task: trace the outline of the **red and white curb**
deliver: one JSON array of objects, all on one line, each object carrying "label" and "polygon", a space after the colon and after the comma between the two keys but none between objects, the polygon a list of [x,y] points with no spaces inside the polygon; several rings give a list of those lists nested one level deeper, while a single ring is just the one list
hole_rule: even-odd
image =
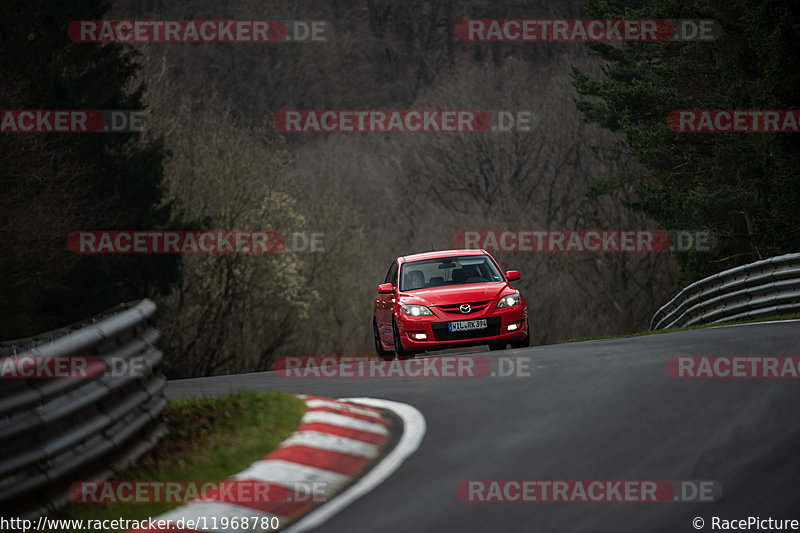
[{"label": "red and white curb", "polygon": [[[425,433],[425,420],[421,413],[410,405],[387,400],[368,398],[346,398],[338,400],[301,395],[307,408],[299,426],[292,435],[266,456],[231,478],[233,482],[267,484],[270,495],[278,495],[268,501],[228,502],[223,494],[206,494],[202,501],[190,502],[152,518],[151,522],[165,521],[170,525],[165,529],[138,529],[134,532],[168,531],[203,532],[244,532],[284,530],[288,533],[298,533],[318,526],[352,502],[370,491],[388,477],[418,448]],[[401,433],[394,446],[379,462],[375,463],[388,439],[390,422],[381,411],[390,411],[402,421]]]}]

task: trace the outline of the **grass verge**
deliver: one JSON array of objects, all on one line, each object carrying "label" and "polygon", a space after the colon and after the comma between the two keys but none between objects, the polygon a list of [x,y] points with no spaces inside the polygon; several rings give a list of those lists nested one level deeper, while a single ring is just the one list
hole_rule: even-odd
[{"label": "grass verge", "polygon": [[[272,450],[293,432],[299,424],[305,410],[305,403],[296,396],[274,391],[266,392],[242,392],[219,398],[198,398],[171,402],[164,412],[169,432],[154,448],[145,454],[132,466],[115,476],[114,480],[137,481],[221,481],[237,473]],[[153,517],[181,504],[169,503],[84,503],[70,505],[54,514],[52,518],[113,520],[118,519],[141,520]]]}]

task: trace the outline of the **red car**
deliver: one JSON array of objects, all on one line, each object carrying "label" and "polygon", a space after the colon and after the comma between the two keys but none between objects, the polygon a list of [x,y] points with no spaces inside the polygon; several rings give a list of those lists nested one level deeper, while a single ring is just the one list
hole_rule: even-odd
[{"label": "red car", "polygon": [[529,337],[526,304],[523,295],[509,284],[520,278],[519,272],[511,270],[504,274],[492,256],[484,250],[464,249],[415,254],[397,258],[390,267],[383,283],[378,286],[378,295],[375,300],[373,324],[375,344],[378,355],[385,356],[393,353],[399,356],[408,356],[427,350],[486,344],[493,350],[504,349],[509,343],[513,348],[529,346]]}]

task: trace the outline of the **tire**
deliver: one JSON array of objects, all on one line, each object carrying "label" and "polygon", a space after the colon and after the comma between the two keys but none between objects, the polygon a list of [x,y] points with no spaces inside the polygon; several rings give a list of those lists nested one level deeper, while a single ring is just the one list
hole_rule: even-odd
[{"label": "tire", "polygon": [[510,344],[512,349],[515,348],[522,348],[529,347],[530,345],[530,333],[528,332],[525,338],[519,341],[511,342]]},{"label": "tire", "polygon": [[400,339],[400,335],[395,321],[393,320],[392,327],[393,325],[394,354],[399,358],[402,357],[413,357],[414,353],[406,350],[403,347]]},{"label": "tire", "polygon": [[496,343],[491,343],[488,345],[491,351],[505,350],[507,347],[507,343],[500,343],[494,342]]},{"label": "tire", "polygon": [[378,356],[382,357],[392,355],[392,352],[384,349],[382,344],[376,322],[373,320],[373,326],[375,346],[376,352]]}]

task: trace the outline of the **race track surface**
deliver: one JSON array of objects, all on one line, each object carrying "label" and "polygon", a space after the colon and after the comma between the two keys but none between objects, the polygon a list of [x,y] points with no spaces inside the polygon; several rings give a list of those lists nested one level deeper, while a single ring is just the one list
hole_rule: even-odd
[{"label": "race track surface", "polygon": [[[426,417],[427,433],[418,451],[389,479],[316,530],[323,532],[373,532],[650,531],[695,531],[691,521],[698,516],[705,520],[704,530],[712,530],[712,516],[727,520],[751,517],[800,519],[800,379],[676,379],[668,375],[664,364],[672,356],[800,356],[800,321],[713,328],[631,338],[590,341],[499,352],[464,352],[488,358],[522,356],[530,361],[531,376],[471,379],[394,378],[358,379],[287,379],[270,372],[169,382],[168,395],[171,399],[199,395],[220,395],[244,388],[254,390],[277,390],[330,397],[363,396],[396,400],[414,405]],[[723,487],[720,501],[704,503],[472,503],[460,501],[455,492],[460,481],[484,479],[553,480],[575,479],[664,480],[716,480]]]}]

